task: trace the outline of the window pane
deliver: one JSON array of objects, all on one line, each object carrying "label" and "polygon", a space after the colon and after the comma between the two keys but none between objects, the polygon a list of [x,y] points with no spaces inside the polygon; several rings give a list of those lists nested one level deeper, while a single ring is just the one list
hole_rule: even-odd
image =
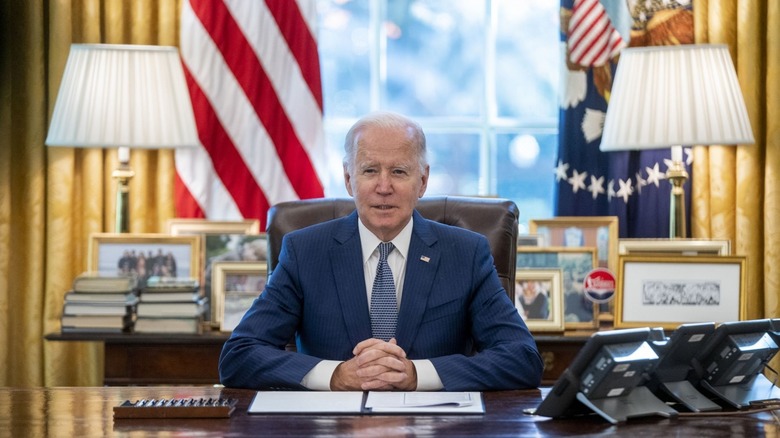
[{"label": "window pane", "polygon": [[320,63],[324,110],[329,117],[358,117],[370,111],[369,89],[370,85],[370,73],[369,2],[338,2],[323,0],[318,2],[319,25],[318,48],[320,55]]},{"label": "window pane", "polygon": [[498,196],[514,200],[519,207],[520,215],[521,232],[527,232],[527,226],[529,219],[551,218],[553,209],[554,170],[557,145],[557,135],[547,134],[512,133],[496,135],[497,147],[497,166]]},{"label": "window pane", "polygon": [[533,1],[497,0],[493,2],[497,16],[495,81],[497,113],[498,117],[527,118],[535,119],[548,118],[557,120],[558,114],[557,90],[560,67],[560,53],[558,47],[559,30],[558,1]]},{"label": "window pane", "polygon": [[414,117],[423,116],[479,116],[483,107],[479,97],[484,95],[485,2],[470,0],[413,1],[387,1],[387,19],[385,26],[387,37],[386,87],[383,91],[383,101],[388,109]]},{"label": "window pane", "polygon": [[434,132],[427,132],[426,136],[430,169],[430,175],[426,195],[477,195],[479,192],[480,134],[445,134]]}]

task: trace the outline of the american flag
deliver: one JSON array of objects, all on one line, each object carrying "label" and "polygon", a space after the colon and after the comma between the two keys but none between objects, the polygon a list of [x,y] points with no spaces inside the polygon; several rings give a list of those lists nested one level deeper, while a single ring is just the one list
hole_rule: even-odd
[{"label": "american flag", "polygon": [[626,45],[619,33],[613,26],[604,7],[598,0],[575,0],[573,5],[571,18],[569,23],[568,36],[569,54],[571,62],[587,67],[604,65],[619,53],[620,49]]},{"label": "american flag", "polygon": [[322,175],[325,161],[325,140],[323,126],[323,104],[316,36],[316,12],[314,0],[184,0],[181,13],[181,56],[191,97],[202,148],[177,151],[175,158],[176,172],[176,216],[222,220],[259,219],[264,231],[268,208],[279,202],[324,196],[323,187],[318,175]]}]

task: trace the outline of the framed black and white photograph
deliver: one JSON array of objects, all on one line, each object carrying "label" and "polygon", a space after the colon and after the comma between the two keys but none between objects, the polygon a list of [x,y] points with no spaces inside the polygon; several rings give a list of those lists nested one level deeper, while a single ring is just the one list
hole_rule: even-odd
[{"label": "framed black and white photograph", "polygon": [[[591,247],[574,248],[570,247],[518,247],[516,265],[518,272],[527,269],[536,269],[545,268],[560,269],[562,273],[562,289],[565,329],[593,328],[597,326],[598,309],[597,305],[586,297],[583,284],[585,277],[597,264],[596,249]],[[516,290],[516,296],[520,293]]]},{"label": "framed black and white photograph", "polygon": [[619,328],[652,326],[672,330],[684,323],[738,321],[746,318],[745,290],[746,278],[746,256],[656,256],[626,255],[620,257],[616,304],[615,327]]},{"label": "framed black and white photograph", "polygon": [[731,254],[731,249],[730,240],[726,239],[694,239],[678,238],[672,239],[624,238],[618,240],[618,254],[623,255],[714,255],[726,256]]},{"label": "framed black and white photograph", "polygon": [[174,236],[163,234],[96,233],[92,235],[90,241],[88,270],[107,275],[137,275],[142,282],[153,276],[164,278],[197,278],[200,272],[199,257],[199,248],[200,240],[198,236]]},{"label": "framed black and white photograph", "polygon": [[214,304],[216,301],[212,285],[213,264],[217,262],[238,261],[267,262],[267,234],[258,232],[260,225],[259,220],[213,221],[201,219],[170,219],[168,224],[169,233],[176,235],[197,235],[202,237],[200,263],[202,269],[199,278],[205,296],[210,298],[210,310],[206,312],[206,319],[214,328],[218,327],[217,311]]},{"label": "framed black and white photograph", "polygon": [[528,327],[533,332],[559,332],[564,330],[564,317],[562,283],[562,271],[558,269],[522,269],[516,271],[515,284],[515,306]]},{"label": "framed black and white photograph", "polygon": [[234,329],[253,302],[264,290],[267,277],[267,267],[266,263],[250,262],[224,262],[216,262],[213,266],[213,287],[215,299],[215,305],[216,321],[219,325],[220,331],[230,332]]}]

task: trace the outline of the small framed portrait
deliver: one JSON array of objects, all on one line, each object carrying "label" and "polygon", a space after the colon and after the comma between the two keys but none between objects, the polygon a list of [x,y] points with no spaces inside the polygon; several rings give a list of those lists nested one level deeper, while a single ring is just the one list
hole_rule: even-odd
[{"label": "small framed portrait", "polygon": [[222,261],[213,264],[213,287],[215,299],[215,306],[216,320],[219,325],[220,331],[230,332],[235,328],[254,301],[262,292],[265,288],[267,273],[267,263],[233,261],[229,262]]},{"label": "small framed portrait", "polygon": [[162,278],[197,278],[200,271],[199,259],[200,239],[196,236],[172,236],[164,234],[132,234],[99,233],[91,235],[90,241],[88,270],[107,275],[125,275],[132,274],[137,275],[143,283],[151,277],[156,276]]},{"label": "small framed portrait", "polygon": [[[586,297],[584,289],[584,278],[596,265],[596,249],[592,247],[573,248],[569,247],[518,247],[516,264],[518,272],[527,269],[560,269],[562,273],[562,290],[564,321],[565,329],[593,328],[597,326],[598,309],[597,305]],[[516,297],[520,294],[516,289]]]},{"label": "small framed portrait", "polygon": [[686,239],[682,238],[670,239],[644,239],[624,238],[618,240],[618,255],[691,255],[695,256],[700,255],[704,255],[727,256],[731,254],[731,249],[730,240],[726,239]]},{"label": "small framed portrait", "polygon": [[216,302],[212,285],[213,264],[222,261],[244,261],[267,262],[267,234],[258,232],[260,224],[258,220],[226,221],[212,221],[200,219],[170,219],[168,223],[169,232],[174,235],[196,235],[202,238],[200,261],[202,271],[198,277],[205,295],[209,297],[211,305],[206,314],[206,320],[210,322],[213,328],[217,328],[219,323],[214,303]]},{"label": "small framed portrait", "polygon": [[595,247],[597,251],[597,266],[607,268],[615,272],[617,268],[618,248],[618,216],[604,216],[602,217],[557,217],[549,219],[532,219],[529,223],[529,229],[531,233],[535,233],[541,236],[542,246],[587,247]]},{"label": "small framed portrait", "polygon": [[515,286],[515,306],[528,327],[533,332],[559,332],[564,330],[564,317],[562,283],[562,271],[558,269],[522,269],[516,271]]},{"label": "small framed portrait", "polygon": [[683,323],[739,321],[746,318],[746,258],[742,256],[660,256],[626,255],[620,257],[619,277],[616,295],[615,328],[658,326],[671,331]]}]

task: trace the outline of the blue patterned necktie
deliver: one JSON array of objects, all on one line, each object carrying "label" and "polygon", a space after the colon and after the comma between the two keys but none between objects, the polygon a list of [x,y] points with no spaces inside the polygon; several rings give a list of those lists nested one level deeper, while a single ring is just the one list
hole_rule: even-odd
[{"label": "blue patterned necktie", "polygon": [[388,341],[395,336],[398,313],[395,287],[392,272],[387,262],[388,254],[394,249],[394,245],[390,242],[384,243],[378,245],[380,256],[376,274],[373,285],[371,297],[370,311],[372,335],[375,338]]}]

